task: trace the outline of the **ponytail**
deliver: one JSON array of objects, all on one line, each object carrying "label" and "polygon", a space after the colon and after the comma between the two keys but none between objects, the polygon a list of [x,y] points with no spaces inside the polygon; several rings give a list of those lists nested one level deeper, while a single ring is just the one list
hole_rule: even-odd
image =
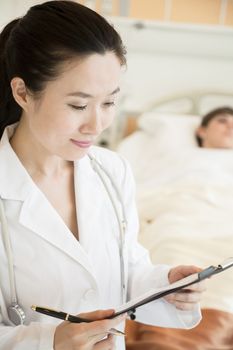
[{"label": "ponytail", "polygon": [[0,139],[2,135],[5,127],[18,121],[19,121],[21,113],[21,108],[16,102],[13,97],[10,82],[9,72],[7,64],[6,52],[6,48],[8,41],[13,29],[15,28],[19,20],[20,19],[16,19],[7,24],[7,25],[0,34]]}]

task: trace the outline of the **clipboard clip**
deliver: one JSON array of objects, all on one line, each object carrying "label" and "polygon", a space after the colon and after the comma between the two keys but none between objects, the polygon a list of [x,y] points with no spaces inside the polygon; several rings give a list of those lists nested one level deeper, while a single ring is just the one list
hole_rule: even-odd
[{"label": "clipboard clip", "polygon": [[228,258],[222,262],[220,266],[219,264],[218,267],[220,270],[225,270],[233,266],[233,257],[230,257]]},{"label": "clipboard clip", "polygon": [[136,308],[134,308],[132,309],[127,311],[127,313],[131,320],[135,320],[136,318]]},{"label": "clipboard clip", "polygon": [[233,266],[233,258],[231,257],[225,260],[220,264],[216,266],[210,266],[199,273],[198,272],[199,280],[202,280],[216,274],[221,272]]}]

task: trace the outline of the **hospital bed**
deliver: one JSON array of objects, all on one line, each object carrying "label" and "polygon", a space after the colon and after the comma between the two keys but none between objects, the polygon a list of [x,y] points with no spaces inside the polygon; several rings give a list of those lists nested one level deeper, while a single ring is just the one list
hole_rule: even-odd
[{"label": "hospital bed", "polygon": [[[203,267],[217,263],[233,254],[233,150],[202,149],[197,146],[194,135],[196,129],[200,122],[200,115],[216,107],[227,105],[233,107],[233,94],[225,92],[192,92],[166,98],[151,104],[142,114],[129,123],[130,127],[125,122],[125,136],[119,143],[117,148],[118,152],[130,161],[135,177],[137,192],[136,196],[141,228],[139,235],[140,242],[149,249],[153,263],[163,263],[172,265],[185,264],[197,265]],[[127,322],[127,344],[128,350],[141,350],[145,349],[158,350],[218,350],[233,349],[233,276],[232,271],[227,271],[224,275],[208,280],[207,289],[201,304],[203,315],[203,319],[199,326],[192,330],[165,329],[145,325],[132,321]]]}]

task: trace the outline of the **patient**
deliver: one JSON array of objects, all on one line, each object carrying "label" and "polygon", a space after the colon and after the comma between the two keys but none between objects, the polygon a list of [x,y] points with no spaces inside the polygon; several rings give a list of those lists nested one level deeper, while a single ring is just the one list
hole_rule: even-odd
[{"label": "patient", "polygon": [[196,138],[199,146],[205,148],[229,149],[233,149],[233,109],[229,107],[222,107],[211,111],[203,117],[200,127],[196,130]]},{"label": "patient", "polygon": [[[228,151],[233,149],[233,108],[224,107],[213,110],[204,116],[201,123],[196,132],[196,137],[200,148],[180,149],[175,159],[173,153],[167,165],[159,175],[156,167],[150,181],[145,182],[143,190],[139,195],[138,204],[141,224],[147,221],[145,225],[141,225],[140,240],[150,251],[153,262],[168,263],[172,265],[178,263],[198,264],[205,267],[222,261],[233,254],[233,234],[232,219],[233,197],[233,153]],[[228,271],[220,276],[211,278],[202,303],[202,311],[203,319],[197,327],[191,330],[168,329],[150,326],[131,321],[127,322],[127,350],[233,350],[233,296],[232,291],[233,279],[232,272]],[[159,176],[163,177],[164,181],[158,181]],[[138,192],[142,189],[138,187]]]}]

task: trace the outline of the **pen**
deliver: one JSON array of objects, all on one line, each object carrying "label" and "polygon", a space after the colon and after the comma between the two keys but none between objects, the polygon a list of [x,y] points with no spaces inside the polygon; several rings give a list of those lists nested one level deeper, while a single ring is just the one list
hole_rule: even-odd
[{"label": "pen", "polygon": [[[88,323],[93,321],[84,318],[81,318],[77,316],[71,315],[67,313],[61,311],[57,311],[52,309],[32,305],[31,308],[34,311],[53,317],[68,321],[74,323],[81,323],[83,322]],[[114,328],[112,328],[106,333],[121,336],[125,336],[125,333],[122,332]]]}]

